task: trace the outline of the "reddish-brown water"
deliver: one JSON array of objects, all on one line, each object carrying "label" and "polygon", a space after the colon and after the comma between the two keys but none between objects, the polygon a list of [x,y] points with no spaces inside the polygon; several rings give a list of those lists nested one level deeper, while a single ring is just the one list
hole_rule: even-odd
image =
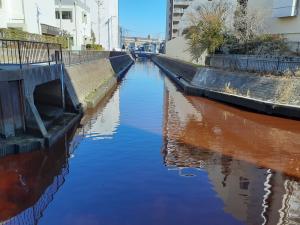
[{"label": "reddish-brown water", "polygon": [[23,154],[0,159],[0,221],[10,224],[73,224],[134,225],[174,225],[178,224],[233,225],[237,224],[258,225],[300,225],[300,122],[296,121],[252,113],[203,98],[184,96],[151,62],[137,62],[128,73],[125,79],[111,96],[96,109],[89,112],[83,121],[84,127],[78,130],[72,141],[67,137],[49,150]]}]

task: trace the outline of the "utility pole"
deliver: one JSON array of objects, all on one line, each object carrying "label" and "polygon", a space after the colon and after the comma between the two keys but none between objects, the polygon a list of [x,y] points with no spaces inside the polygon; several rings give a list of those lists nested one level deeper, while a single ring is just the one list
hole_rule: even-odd
[{"label": "utility pole", "polygon": [[100,46],[101,42],[101,38],[100,40],[101,36],[101,22],[100,9],[103,4],[103,1],[101,0],[95,0],[98,7],[98,35],[99,43],[98,43]]},{"label": "utility pole", "polygon": [[76,4],[77,6],[77,1],[75,0],[74,3],[74,12],[75,16],[74,14],[75,22],[74,20],[75,24],[75,28],[76,42],[76,47],[78,47],[78,37],[77,22],[77,8]]},{"label": "utility pole", "polygon": [[59,0],[59,11],[60,25],[60,35],[62,36],[63,35],[62,24],[62,12],[61,8],[62,4],[62,0]]},{"label": "utility pole", "polygon": [[113,23],[113,18],[117,17],[115,16],[111,16],[107,21],[105,24],[107,24],[108,28],[108,49],[111,50],[111,43],[112,33],[111,35],[112,31]]},{"label": "utility pole", "polygon": [[41,15],[40,10],[38,5],[36,2],[37,15],[36,13],[37,18],[38,32],[40,34],[41,34],[40,21],[40,13]]}]

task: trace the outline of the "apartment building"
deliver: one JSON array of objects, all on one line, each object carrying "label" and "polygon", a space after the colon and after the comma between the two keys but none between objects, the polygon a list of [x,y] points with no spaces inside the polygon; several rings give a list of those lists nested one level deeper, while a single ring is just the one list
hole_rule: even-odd
[{"label": "apartment building", "polygon": [[166,28],[166,39],[167,41],[177,37],[180,36],[179,29],[178,24],[179,26],[180,21],[186,10],[191,4],[193,1],[197,1],[195,0],[167,0],[167,18],[166,23],[167,21]]},{"label": "apartment building", "polygon": [[54,36],[59,35],[60,31],[56,24],[54,15],[55,9],[55,1],[31,0],[0,0],[0,28],[15,28],[20,29],[27,32]]},{"label": "apartment building", "polygon": [[69,47],[74,50],[78,50],[85,49],[86,44],[90,44],[92,42],[91,37],[91,22],[90,9],[85,1],[75,0],[77,1],[71,0],[55,0],[55,12],[56,26],[65,31],[70,35],[69,41]]}]

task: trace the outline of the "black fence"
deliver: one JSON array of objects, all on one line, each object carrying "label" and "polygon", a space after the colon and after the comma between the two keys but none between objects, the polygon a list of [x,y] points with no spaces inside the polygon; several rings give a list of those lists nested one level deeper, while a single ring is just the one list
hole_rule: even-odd
[{"label": "black fence", "polygon": [[46,64],[61,63],[61,44],[25,41],[15,40],[4,40],[0,39],[0,65],[18,65],[22,69],[23,65],[38,64]]},{"label": "black fence", "polygon": [[8,40],[0,39],[0,66],[18,66],[21,70],[24,65],[43,64],[48,65],[55,64],[59,64],[63,63],[68,66],[69,65],[79,64],[96,60],[123,55],[127,52],[113,52],[105,51],[69,50],[63,50],[60,44],[38,42],[15,40]]},{"label": "black fence", "polygon": [[227,44],[221,47],[217,52],[217,54],[229,54],[250,55],[261,55],[282,56],[291,57],[300,56],[300,42],[291,42],[279,40],[275,40],[271,42],[251,42],[239,43]]},{"label": "black fence", "polygon": [[300,70],[300,57],[274,57],[270,56],[248,55],[224,55],[221,54],[217,55],[213,55],[208,57],[208,62],[210,66],[217,68],[233,70],[246,71],[251,72],[268,73],[277,74],[294,73]]}]

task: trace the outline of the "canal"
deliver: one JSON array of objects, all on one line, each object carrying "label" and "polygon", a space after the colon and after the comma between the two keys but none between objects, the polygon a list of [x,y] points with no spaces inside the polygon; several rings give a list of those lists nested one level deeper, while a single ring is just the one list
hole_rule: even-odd
[{"label": "canal", "polygon": [[0,221],[9,224],[76,224],[131,225],[192,225],[196,224],[215,225],[269,225],[300,225],[300,122],[257,114],[202,98],[184,96],[164,74],[150,61],[136,62],[122,82],[101,105],[87,113],[80,128],[70,133],[50,150],[32,152],[0,159]]}]

